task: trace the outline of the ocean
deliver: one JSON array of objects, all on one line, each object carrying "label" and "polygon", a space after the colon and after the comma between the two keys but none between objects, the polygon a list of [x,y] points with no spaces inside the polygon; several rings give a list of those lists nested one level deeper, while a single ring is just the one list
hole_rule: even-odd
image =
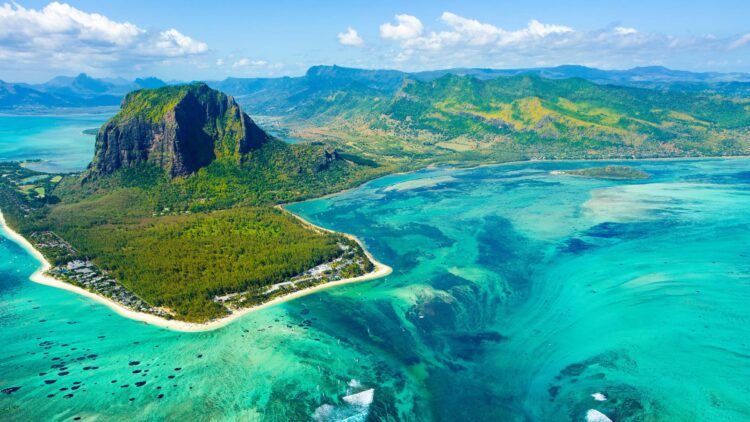
[{"label": "ocean", "polygon": [[[600,166],[593,162],[522,163],[463,170],[447,167],[385,177],[333,197],[291,205],[287,208],[319,225],[359,236],[375,256],[395,270],[389,277],[329,289],[247,315],[223,328],[203,333],[177,333],[123,318],[95,301],[27,280],[39,263],[15,243],[0,236],[0,411],[3,420],[156,420],[191,418],[197,420],[395,420],[496,421],[585,420],[604,415],[615,421],[750,420],[750,183],[750,159],[624,162],[653,175],[649,180],[611,181],[553,174],[554,170]],[[27,152],[3,137],[3,157],[26,157],[55,147],[40,142]],[[83,169],[79,159],[49,156],[56,166]]]}]

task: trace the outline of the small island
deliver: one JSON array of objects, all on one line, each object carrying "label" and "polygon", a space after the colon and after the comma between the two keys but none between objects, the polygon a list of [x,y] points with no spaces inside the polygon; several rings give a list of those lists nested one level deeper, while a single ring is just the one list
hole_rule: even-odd
[{"label": "small island", "polygon": [[571,170],[566,170],[553,172],[553,174],[561,174],[585,177],[610,180],[642,180],[649,179],[651,176],[647,173],[629,166],[608,166],[604,167],[599,167]]},{"label": "small island", "polygon": [[82,134],[87,135],[94,135],[94,136],[98,134],[99,128],[88,128],[90,129],[86,129],[82,130]]}]

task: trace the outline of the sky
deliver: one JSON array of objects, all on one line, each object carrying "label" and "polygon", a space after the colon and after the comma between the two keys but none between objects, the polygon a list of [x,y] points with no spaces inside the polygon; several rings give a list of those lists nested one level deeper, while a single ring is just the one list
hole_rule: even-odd
[{"label": "sky", "polygon": [[311,66],[321,64],[368,68],[387,68],[411,71],[458,67],[520,68],[578,64],[607,69],[619,69],[655,65],[695,71],[750,72],[750,0],[677,1],[673,0],[582,0],[446,1],[438,0],[256,1],[128,0],[48,2],[19,0],[11,3],[0,0],[0,80],[16,82],[42,82],[58,75],[73,75],[84,72],[96,77],[133,77],[156,76],[166,80],[206,80],[233,77],[297,76]]}]

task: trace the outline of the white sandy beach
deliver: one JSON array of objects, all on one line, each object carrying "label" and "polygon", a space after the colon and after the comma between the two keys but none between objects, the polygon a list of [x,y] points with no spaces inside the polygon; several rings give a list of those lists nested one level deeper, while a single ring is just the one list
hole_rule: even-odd
[{"label": "white sandy beach", "polygon": [[[364,247],[361,241],[355,237],[344,233],[344,235],[360,244],[366,255],[376,267],[373,272],[357,277],[339,280],[306,288],[274,299],[263,304],[238,310],[225,317],[204,323],[195,323],[173,320],[168,320],[155,315],[134,311],[108,298],[55,278],[45,274],[52,266],[41,253],[25,238],[10,228],[0,211],[0,222],[5,236],[21,246],[42,264],[29,278],[34,282],[70,291],[95,300],[109,307],[121,316],[170,330],[181,332],[197,332],[208,331],[220,328],[249,313],[307,295],[325,289],[346,284],[371,280],[386,276],[393,271],[390,267],[377,261]],[[290,213],[306,224],[318,230],[329,232],[333,231],[315,225],[294,214]],[[278,208],[286,212],[288,211],[279,206]]]}]

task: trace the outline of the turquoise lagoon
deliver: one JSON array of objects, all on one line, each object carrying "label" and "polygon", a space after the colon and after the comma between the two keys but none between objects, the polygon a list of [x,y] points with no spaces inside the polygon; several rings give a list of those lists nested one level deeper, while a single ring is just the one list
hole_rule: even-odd
[{"label": "turquoise lagoon", "polygon": [[288,207],[319,225],[359,235],[374,255],[395,269],[393,274],[383,279],[333,288],[248,315],[217,331],[187,334],[167,331],[123,318],[97,302],[27,280],[39,263],[7,238],[0,241],[0,389],[0,411],[4,420],[261,420],[303,420],[582,421],[595,410],[617,421],[733,421],[750,419],[750,160],[648,161],[628,163],[653,175],[648,181],[617,182],[551,174],[553,170],[595,166],[600,163],[524,163],[464,170],[440,168],[386,177],[340,195]]},{"label": "turquoise lagoon", "polygon": [[0,161],[21,161],[31,159],[43,161],[31,164],[31,168],[49,172],[70,172],[85,169],[94,153],[94,135],[87,135],[81,132],[87,129],[97,128],[115,113],[101,113],[97,114],[39,115],[0,115]]}]

